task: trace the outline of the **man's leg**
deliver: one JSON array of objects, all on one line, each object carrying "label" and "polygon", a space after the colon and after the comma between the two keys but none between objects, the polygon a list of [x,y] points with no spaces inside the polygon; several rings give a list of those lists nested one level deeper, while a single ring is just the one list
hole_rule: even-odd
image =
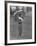
[{"label": "man's leg", "polygon": [[18,26],[19,36],[21,36],[22,32],[22,22],[19,22]]}]

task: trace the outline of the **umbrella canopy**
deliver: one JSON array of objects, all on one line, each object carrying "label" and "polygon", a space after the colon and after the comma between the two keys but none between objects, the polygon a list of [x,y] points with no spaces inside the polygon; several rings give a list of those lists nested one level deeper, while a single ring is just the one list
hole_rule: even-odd
[{"label": "umbrella canopy", "polygon": [[17,11],[13,14],[14,18],[15,21],[18,22],[22,22],[23,21],[25,16],[26,16],[24,11],[22,10],[18,10],[20,11]]}]

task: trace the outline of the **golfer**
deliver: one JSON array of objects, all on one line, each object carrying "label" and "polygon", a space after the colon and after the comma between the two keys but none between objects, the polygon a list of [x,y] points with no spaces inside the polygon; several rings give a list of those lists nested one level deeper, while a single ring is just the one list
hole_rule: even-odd
[{"label": "golfer", "polygon": [[14,17],[18,19],[16,19],[18,23],[18,33],[19,31],[18,38],[20,36],[21,38],[22,32],[22,23],[24,20],[24,15],[22,10],[18,10],[20,11],[16,11],[13,16],[16,16]]}]

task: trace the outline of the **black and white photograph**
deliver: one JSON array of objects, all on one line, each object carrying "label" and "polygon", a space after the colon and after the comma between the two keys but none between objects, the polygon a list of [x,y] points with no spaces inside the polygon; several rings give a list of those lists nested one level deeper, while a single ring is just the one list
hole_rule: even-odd
[{"label": "black and white photograph", "polygon": [[15,2],[14,3],[12,2],[6,2],[6,7],[5,5],[6,9],[5,7],[6,11],[6,15],[5,13],[6,19],[6,24],[7,22],[6,29],[8,31],[5,31],[6,35],[5,37],[8,37],[4,40],[6,41],[6,39],[8,44],[21,43],[28,43],[30,42],[33,43],[31,42],[35,43],[35,30],[36,32],[35,27],[35,15],[36,17],[35,10],[36,12],[35,5],[37,3],[30,3],[29,5],[29,2],[23,2],[25,3],[21,2],[23,3],[19,2],[21,3],[17,2],[19,3]]},{"label": "black and white photograph", "polygon": [[29,6],[25,7],[27,6],[10,6],[10,40],[14,40],[21,39],[32,39],[32,7],[27,7]]}]

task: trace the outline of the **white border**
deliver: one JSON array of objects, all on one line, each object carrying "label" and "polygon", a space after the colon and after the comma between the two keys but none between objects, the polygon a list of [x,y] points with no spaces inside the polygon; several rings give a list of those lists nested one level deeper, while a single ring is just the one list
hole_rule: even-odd
[{"label": "white border", "polygon": [[[7,39],[8,43],[17,43],[26,42],[24,43],[29,42],[34,42],[34,14],[35,16],[34,11],[34,5],[32,4],[24,4],[12,3],[8,3],[7,6],[7,28],[8,26],[7,33]],[[22,40],[10,40],[10,6],[27,6],[32,7],[32,39],[26,40],[28,39]]]}]

